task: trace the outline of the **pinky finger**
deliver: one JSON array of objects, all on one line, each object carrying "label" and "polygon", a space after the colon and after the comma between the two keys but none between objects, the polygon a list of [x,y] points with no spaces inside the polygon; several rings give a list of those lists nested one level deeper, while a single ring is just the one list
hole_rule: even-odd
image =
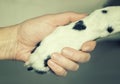
[{"label": "pinky finger", "polygon": [[52,60],[48,60],[48,65],[55,74],[59,76],[66,76],[67,75],[67,71],[65,69],[58,65]]}]

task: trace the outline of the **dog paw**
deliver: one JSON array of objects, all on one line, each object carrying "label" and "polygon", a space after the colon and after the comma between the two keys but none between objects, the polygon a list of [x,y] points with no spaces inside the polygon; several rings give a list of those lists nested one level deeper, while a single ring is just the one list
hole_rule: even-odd
[{"label": "dog paw", "polygon": [[120,19],[118,18],[120,14],[120,12],[118,12],[120,9],[120,7],[107,7],[109,8],[105,8],[97,10],[85,18],[81,20],[77,21],[65,26],[63,26],[56,28],[56,30],[48,36],[40,43],[38,43],[38,47],[32,51],[32,53],[28,61],[25,65],[27,66],[29,71],[31,71],[31,70],[42,74],[48,72],[50,70],[47,64],[47,62],[50,58],[50,55],[55,52],[59,52],[60,53],[63,48],[66,47],[70,47],[75,49],[78,50],[81,48],[82,44],[86,42],[87,41],[94,40],[98,38],[107,37],[105,36],[111,35],[115,33],[120,32],[120,26],[119,21]]},{"label": "dog paw", "polygon": [[[50,55],[44,52],[47,51],[43,48],[42,50],[40,47],[40,43],[38,43],[36,47],[31,53],[29,60],[25,63],[25,66],[27,66],[27,70],[30,71],[32,71],[42,74],[46,73],[50,70],[48,66],[47,62],[50,58]],[[44,53],[45,53],[45,54],[44,55]]]}]

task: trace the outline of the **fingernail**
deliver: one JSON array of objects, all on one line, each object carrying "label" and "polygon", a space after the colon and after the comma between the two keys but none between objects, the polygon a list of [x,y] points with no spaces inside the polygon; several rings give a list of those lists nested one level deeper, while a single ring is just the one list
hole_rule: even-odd
[{"label": "fingernail", "polygon": [[81,59],[81,63],[82,61],[84,63],[89,61],[90,59],[90,55],[88,56],[86,56]]},{"label": "fingernail", "polygon": [[88,46],[87,46],[83,48],[83,51],[90,51],[92,49]]},{"label": "fingernail", "polygon": [[91,56],[90,55],[86,58],[86,62],[88,62],[89,61]]}]

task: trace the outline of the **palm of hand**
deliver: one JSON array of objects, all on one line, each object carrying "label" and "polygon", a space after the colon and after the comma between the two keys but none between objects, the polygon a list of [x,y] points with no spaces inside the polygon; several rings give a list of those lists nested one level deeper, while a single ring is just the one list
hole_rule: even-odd
[{"label": "palm of hand", "polygon": [[36,18],[26,21],[23,23],[21,25],[18,31],[18,44],[19,52],[16,59],[19,60],[25,61],[28,60],[28,56],[30,55],[32,50],[34,49],[35,45],[39,42],[45,37],[53,31],[56,27],[55,24],[54,26],[52,22],[51,24],[51,20],[54,20],[48,16],[44,16],[44,18]]}]

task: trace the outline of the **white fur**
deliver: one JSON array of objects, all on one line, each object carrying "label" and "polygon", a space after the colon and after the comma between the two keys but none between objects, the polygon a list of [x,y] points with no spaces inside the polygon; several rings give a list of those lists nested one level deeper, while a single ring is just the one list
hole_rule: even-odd
[{"label": "white fur", "polygon": [[[78,30],[72,29],[74,26],[76,22],[70,24],[66,26],[62,26],[58,27],[55,31],[48,36],[42,41],[40,46],[36,49],[34,53],[32,53],[30,57],[28,62],[26,64],[27,67],[32,67],[35,69],[33,70],[41,71],[45,71],[45,72],[49,71],[49,69],[48,67],[44,67],[44,60],[53,53],[56,52],[61,52],[61,48],[62,49],[65,47],[70,47],[78,50],[80,49],[82,44],[87,41],[96,39],[97,38],[105,37],[112,34],[119,32],[120,32],[120,6],[116,6],[114,7],[110,7],[99,9],[95,11],[85,18],[84,17],[83,21],[87,28],[84,30]],[[112,33],[110,33],[107,31],[107,27],[110,26],[112,26],[114,30]],[[103,10],[107,10],[108,12],[107,14],[103,14],[101,11]]]}]

